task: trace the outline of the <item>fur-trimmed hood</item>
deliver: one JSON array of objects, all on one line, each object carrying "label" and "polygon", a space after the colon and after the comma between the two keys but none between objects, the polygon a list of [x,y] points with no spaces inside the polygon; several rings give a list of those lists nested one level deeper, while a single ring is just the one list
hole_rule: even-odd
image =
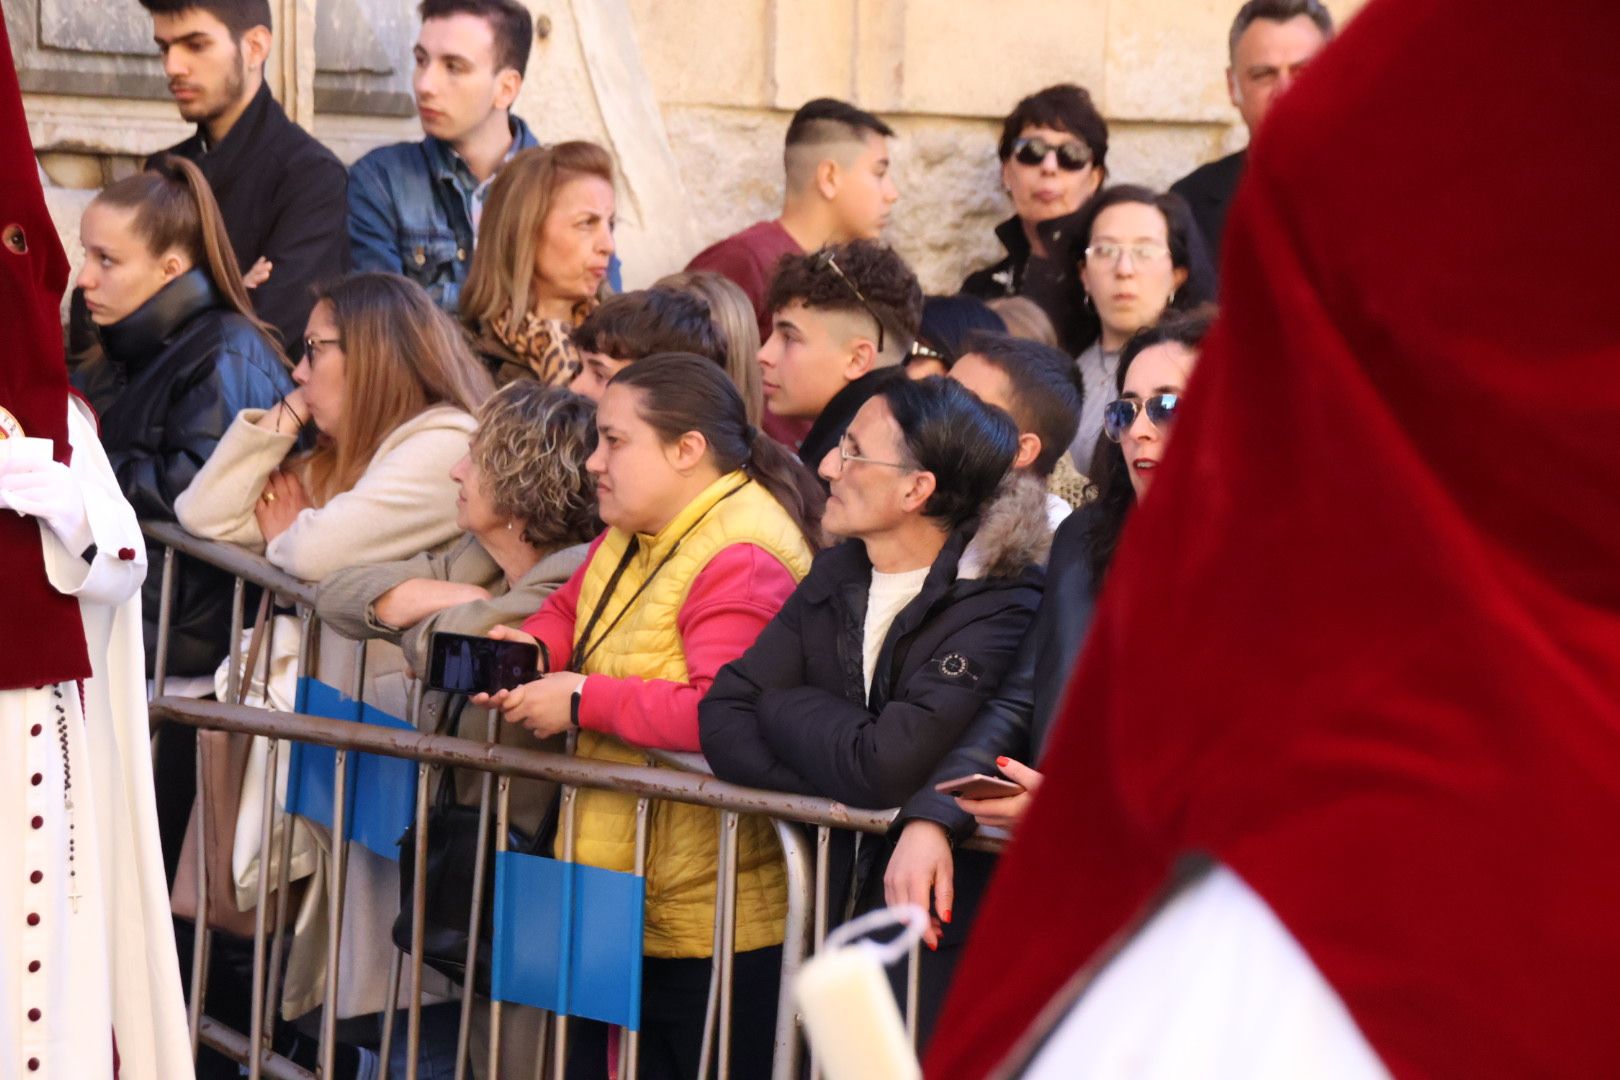
[{"label": "fur-trimmed hood", "polygon": [[1014,577],[1033,567],[1043,567],[1049,557],[1054,527],[1046,485],[1026,471],[1018,470],[1009,474],[980,516],[979,526],[964,550],[958,565],[958,579]]}]

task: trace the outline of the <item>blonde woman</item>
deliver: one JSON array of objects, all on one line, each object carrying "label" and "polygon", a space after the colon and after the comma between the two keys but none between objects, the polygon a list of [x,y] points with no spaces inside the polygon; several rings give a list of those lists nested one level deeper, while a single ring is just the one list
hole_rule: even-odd
[{"label": "blonde woman", "polygon": [[764,412],[761,378],[757,357],[761,344],[757,319],[751,301],[739,285],[717,271],[688,271],[668,274],[657,282],[657,286],[681,291],[698,297],[707,303],[712,321],[724,340],[726,351],[724,367],[743,399],[749,424],[758,427],[762,425]]},{"label": "blonde woman", "polygon": [[588,315],[602,296],[615,249],[613,234],[616,210],[612,158],[605,149],[591,142],[576,141],[522,151],[503,167],[490,189],[461,302],[461,317],[474,341],[474,348],[500,383],[531,376],[549,385],[566,386],[580,369],[579,355],[568,334]]}]

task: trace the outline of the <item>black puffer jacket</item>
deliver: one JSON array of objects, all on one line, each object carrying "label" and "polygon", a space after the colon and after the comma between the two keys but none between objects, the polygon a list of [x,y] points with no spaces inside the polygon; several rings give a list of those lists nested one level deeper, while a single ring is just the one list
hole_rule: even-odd
[{"label": "black puffer jacket", "polygon": [[1054,533],[1041,605],[1013,663],[994,694],[966,730],[957,746],[943,758],[926,784],[903,806],[899,823],[918,818],[940,823],[958,840],[972,833],[977,823],[949,797],[933,791],[937,783],[976,773],[997,776],[996,757],[1009,756],[1032,766],[1039,761],[1093,616],[1097,590],[1089,564],[1085,536],[1099,512],[1094,504],[1073,513]]},{"label": "black puffer jacket", "polygon": [[1040,598],[1043,560],[1050,536],[1042,494],[1011,486],[990,512],[1019,518],[1014,528],[988,519],[981,531],[1002,538],[996,549],[984,552],[986,570],[982,578],[958,578],[956,566],[971,535],[964,530],[952,536],[930,569],[920,593],[895,618],[879,654],[869,695],[863,679],[864,626],[872,569],[861,541],[848,541],[821,554],[800,586],[743,657],[722,669],[699,708],[701,743],[712,768],[722,779],[762,788],[827,797],[855,806],[879,808],[900,805],[927,779],[939,758],[951,748],[1010,666]]},{"label": "black puffer jacket", "polygon": [[[195,268],[172,281],[126,319],[99,329],[103,352],[74,371],[73,383],[99,413],[101,438],[122,489],[141,520],[175,521],[174,500],[188,485],[241,409],[271,407],[294,386],[268,341],[247,320],[223,304],[207,274]],[[168,668],[175,675],[209,675],[227,653],[231,592],[230,577],[187,559],[179,565]],[[154,660],[161,584],[160,548],[149,544],[150,571],[142,592],[148,669]]]}]

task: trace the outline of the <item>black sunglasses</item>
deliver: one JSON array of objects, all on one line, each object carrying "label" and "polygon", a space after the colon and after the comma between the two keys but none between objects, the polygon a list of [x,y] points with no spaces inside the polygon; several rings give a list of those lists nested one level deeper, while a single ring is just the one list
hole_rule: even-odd
[{"label": "black sunglasses", "polygon": [[1040,166],[1050,152],[1056,151],[1058,167],[1066,171],[1075,172],[1083,170],[1092,164],[1092,154],[1083,141],[1072,140],[1054,144],[1039,136],[1018,138],[1013,145],[1013,156],[1019,163],[1029,166]]},{"label": "black sunglasses", "polygon": [[1180,395],[1173,393],[1162,393],[1140,400],[1129,398],[1116,399],[1104,407],[1103,416],[1105,433],[1113,442],[1119,442],[1134,423],[1139,412],[1145,408],[1150,423],[1162,431],[1168,428],[1174,420],[1180,404]]},{"label": "black sunglasses", "polygon": [[878,332],[876,346],[878,353],[883,353],[885,324],[883,319],[852,280],[848,278],[836,262],[834,251],[830,248],[825,248],[818,252],[813,261],[813,269],[818,272],[824,269],[830,269],[874,319],[877,325]]}]

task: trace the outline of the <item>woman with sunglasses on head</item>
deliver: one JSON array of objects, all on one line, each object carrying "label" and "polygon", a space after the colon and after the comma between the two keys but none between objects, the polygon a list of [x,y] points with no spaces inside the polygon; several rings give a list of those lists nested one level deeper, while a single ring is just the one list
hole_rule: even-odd
[{"label": "woman with sunglasses on head", "polygon": [[1022,99],[1004,121],[997,147],[1002,181],[1015,213],[996,228],[996,235],[1008,253],[1000,262],[969,275],[960,291],[985,299],[1006,296],[1024,296],[1038,304],[1051,320],[1062,347],[1072,355],[1084,347],[1085,320],[1077,302],[1076,267],[1068,255],[1076,214],[1099,189],[1107,177],[1108,127],[1085,88],[1059,83]]},{"label": "woman with sunglasses on head", "polygon": [[1083,210],[1072,238],[1086,317],[1084,346],[1077,356],[1084,392],[1080,424],[1069,454],[1074,465],[1084,473],[1099,447],[1105,405],[1112,400],[1122,349],[1136,332],[1155,323],[1168,310],[1190,310],[1213,298],[1214,279],[1189,209],[1178,195],[1158,193],[1137,185],[1118,185],[1101,192]]},{"label": "woman with sunglasses on head", "polygon": [[[897,820],[898,840],[885,876],[885,899],[892,904],[913,902],[934,914],[926,940],[954,963],[955,950],[965,940],[995,861],[991,856],[952,850],[982,825],[1015,830],[1043,779],[1036,767],[1091,621],[1093,608],[1125,522],[1139,500],[1145,498],[1165,454],[1183,392],[1214,314],[1207,308],[1172,316],[1134,336],[1122,351],[1116,395],[1105,410],[1107,439],[1099,444],[1091,474],[1093,499],[1062,523],[1054,534],[1041,605],[1006,677],[917,795],[905,804]],[[981,773],[1020,784],[1022,792],[998,798],[953,798],[935,791],[935,784]]]}]

